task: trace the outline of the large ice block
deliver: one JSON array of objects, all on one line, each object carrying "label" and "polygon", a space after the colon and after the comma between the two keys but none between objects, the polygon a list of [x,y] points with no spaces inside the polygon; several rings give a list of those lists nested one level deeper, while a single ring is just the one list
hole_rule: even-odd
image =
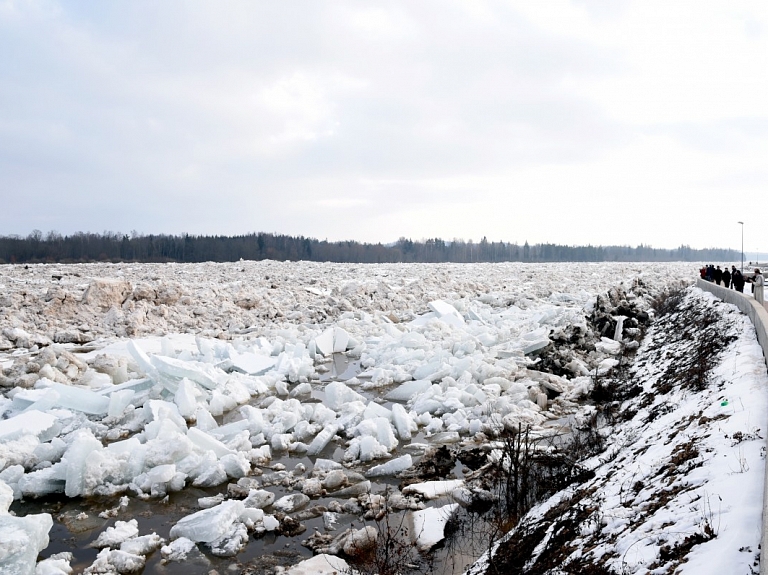
[{"label": "large ice block", "polygon": [[456,327],[464,326],[465,322],[464,319],[454,306],[442,300],[435,300],[428,303],[428,307],[436,314],[439,319]]},{"label": "large ice block", "polygon": [[135,391],[131,389],[124,389],[110,394],[107,414],[111,417],[116,417],[120,416],[131,402],[135,395]]},{"label": "large ice block", "polygon": [[251,375],[260,375],[265,373],[271,369],[276,365],[277,359],[273,357],[266,356],[253,353],[240,353],[231,349],[230,354],[230,359],[232,363],[232,367],[241,372]]},{"label": "large ice block", "polygon": [[145,375],[157,382],[160,378],[157,370],[146,353],[138,347],[133,340],[129,340],[127,346],[128,351]]},{"label": "large ice block", "polygon": [[200,362],[190,361],[185,361],[173,358],[155,355],[151,357],[152,364],[157,370],[161,374],[180,379],[185,377],[206,388],[210,389],[214,389],[218,387],[220,377],[225,374],[211,365]]},{"label": "large ice block", "polygon": [[209,543],[223,536],[234,522],[243,512],[245,508],[242,501],[228,500],[212,508],[199,511],[180,520],[170,529],[170,537],[174,539],[184,537],[193,541]]},{"label": "large ice block", "polygon": [[367,400],[361,395],[351,389],[343,383],[338,381],[333,381],[326,385],[325,390],[325,404],[332,409],[338,411],[346,404],[356,401],[361,401],[367,404]]},{"label": "large ice block", "polygon": [[47,413],[35,411],[27,411],[5,420],[0,420],[0,440],[7,441],[14,439],[26,434],[32,434],[44,441],[51,438],[46,438],[57,424],[58,419],[54,415]]},{"label": "large ice block", "polygon": [[346,351],[350,338],[349,334],[343,329],[335,326],[333,334],[333,353],[341,353]]},{"label": "large ice block", "polygon": [[10,506],[14,499],[14,494],[13,489],[4,482],[5,481],[0,480],[0,515],[7,514]]},{"label": "large ice block", "polygon": [[402,440],[410,440],[413,432],[414,432],[418,429],[416,424],[407,413],[402,405],[398,404],[393,404],[392,411],[392,419],[399,438]]},{"label": "large ice block", "polygon": [[410,454],[406,454],[406,455],[393,459],[383,464],[373,467],[366,472],[366,477],[380,477],[382,476],[393,475],[411,467],[412,465],[412,458]]},{"label": "large ice block", "polygon": [[49,532],[53,525],[51,514],[44,513],[22,517],[17,517],[10,515],[0,515],[0,565],[0,572],[6,575],[30,575],[34,573],[38,554],[49,545]]},{"label": "large ice block", "polygon": [[212,451],[220,458],[227,455],[236,453],[228,448],[222,443],[204,431],[194,427],[191,427],[187,433],[187,437],[199,448],[204,451]]},{"label": "large ice block", "polygon": [[458,503],[454,503],[437,508],[429,508],[413,512],[413,525],[415,541],[420,551],[427,551],[444,538],[444,529],[446,524],[452,515],[459,507]]},{"label": "large ice block", "polygon": [[352,573],[354,572],[347,562],[343,559],[336,556],[325,554],[320,554],[308,559],[307,559],[289,568],[285,575],[337,575],[341,573]]},{"label": "large ice block", "polygon": [[54,383],[48,388],[59,396],[55,397],[51,393],[48,397],[53,399],[54,403],[51,407],[61,407],[82,412],[91,415],[102,415],[107,414],[110,402],[109,397],[86,389],[58,383]]},{"label": "large ice block", "polygon": [[434,499],[449,494],[456,489],[464,485],[464,481],[460,479],[455,480],[435,481],[429,481],[417,484],[412,484],[405,487],[401,490],[404,496],[412,493],[418,493],[427,499]]},{"label": "large ice block", "polygon": [[307,456],[314,456],[320,453],[328,444],[333,438],[339,429],[338,425],[334,423],[329,423],[324,428],[315,438],[310,445],[307,451]]},{"label": "large ice block", "polygon": [[104,532],[100,533],[97,539],[91,543],[91,547],[99,548],[108,547],[112,548],[120,546],[124,542],[137,536],[139,532],[138,523],[137,519],[133,519],[128,521],[116,521],[114,526],[107,528]]},{"label": "large ice block", "polygon": [[334,349],[334,332],[333,328],[328,328],[319,336],[314,339],[316,350],[324,356],[328,356],[332,354]]},{"label": "large ice block", "polygon": [[63,456],[62,463],[66,466],[65,493],[68,497],[76,497],[84,494],[84,473],[86,460],[90,453],[96,450],[104,449],[101,442],[95,438],[90,430],[79,430],[74,440]]},{"label": "large ice block", "polygon": [[196,389],[195,384],[187,378],[183,378],[179,384],[174,397],[174,401],[177,406],[181,416],[187,419],[193,418],[198,408]]},{"label": "large ice block", "polygon": [[432,384],[431,380],[424,379],[405,382],[385,395],[385,399],[392,401],[407,401],[430,388]]}]

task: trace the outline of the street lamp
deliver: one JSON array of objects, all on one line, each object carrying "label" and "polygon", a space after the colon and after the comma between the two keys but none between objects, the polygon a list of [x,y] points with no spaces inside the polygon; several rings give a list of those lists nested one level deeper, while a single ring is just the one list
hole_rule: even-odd
[{"label": "street lamp", "polygon": [[744,222],[740,221],[737,223],[741,224],[741,271],[743,274],[744,264],[744,242],[743,240]]}]

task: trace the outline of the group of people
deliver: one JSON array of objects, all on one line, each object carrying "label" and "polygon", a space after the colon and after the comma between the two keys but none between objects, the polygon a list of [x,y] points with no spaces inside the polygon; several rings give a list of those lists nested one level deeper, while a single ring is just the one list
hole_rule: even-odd
[{"label": "group of people", "polygon": [[759,268],[755,269],[753,278],[745,278],[741,271],[734,266],[729,271],[727,267],[723,269],[719,266],[710,265],[700,268],[700,274],[702,279],[722,285],[727,288],[731,288],[743,293],[745,282],[751,282],[755,300],[762,304],[764,303],[764,279]]}]

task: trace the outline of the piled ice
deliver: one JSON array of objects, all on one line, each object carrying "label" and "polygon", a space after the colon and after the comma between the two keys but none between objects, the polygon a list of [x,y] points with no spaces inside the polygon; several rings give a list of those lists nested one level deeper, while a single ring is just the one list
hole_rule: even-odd
[{"label": "piled ice", "polygon": [[10,575],[26,575],[34,572],[38,554],[48,546],[49,540],[48,534],[53,525],[53,520],[50,514],[28,515],[24,517],[19,517],[9,514],[9,507],[13,500],[13,490],[1,480],[0,483],[0,541],[0,572]]},{"label": "piled ice", "polygon": [[[21,268],[0,266],[0,284],[20,275],[29,292],[11,289],[0,303],[1,346],[18,350],[3,360],[0,384],[9,389],[0,402],[0,476],[16,499],[61,493],[69,497],[124,494],[157,499],[190,486],[206,488],[246,479],[278,452],[319,458],[341,448],[346,466],[368,464],[368,478],[400,473],[413,466],[411,455],[398,454],[418,432],[435,444],[461,442],[522,423],[537,425],[561,413],[584,387],[592,370],[609,370],[616,354],[637,334],[634,310],[647,308],[650,294],[638,281],[615,288],[605,306],[596,293],[638,274],[637,266],[612,267],[611,272],[625,275],[610,279],[596,267],[533,278],[547,268],[462,266],[379,266],[359,272],[337,266],[266,262],[227,266],[114,266],[110,271],[123,277],[110,282],[100,278],[48,287],[46,295],[34,291]],[[266,496],[267,476],[259,485],[243,483],[241,501],[205,501],[205,509],[178,522],[171,532],[173,539],[205,543],[222,555],[238,552],[250,530],[274,530],[279,522],[266,508],[285,514],[305,513],[309,501],[327,492],[344,497],[368,494],[372,483],[318,460],[311,479],[292,479],[301,492],[273,502]],[[105,342],[84,354],[54,342],[81,342],[103,334],[132,335],[171,328],[196,334]],[[59,323],[77,318],[77,329],[35,324],[30,310],[45,308]],[[355,362],[356,377],[331,373],[333,354],[344,354]],[[545,353],[554,346],[593,340],[591,351],[561,356]],[[142,553],[114,549],[99,555],[99,562],[130,562]],[[659,290],[674,274],[661,265],[644,272]],[[620,323],[611,315],[613,308],[628,309]],[[301,287],[313,274],[325,285]],[[144,281],[161,273],[168,274],[161,283]],[[181,542],[167,552],[172,555],[183,551]],[[253,285],[244,282],[249,271],[255,273]],[[289,476],[274,477],[275,485]]]}]

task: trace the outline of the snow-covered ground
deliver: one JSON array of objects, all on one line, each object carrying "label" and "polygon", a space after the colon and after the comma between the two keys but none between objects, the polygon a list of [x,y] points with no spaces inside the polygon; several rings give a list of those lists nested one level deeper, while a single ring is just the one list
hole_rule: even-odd
[{"label": "snow-covered ground", "polygon": [[[442,524],[456,506],[443,498],[464,499],[461,476],[433,486],[397,488],[393,475],[414,471],[428,446],[479,445],[499,430],[529,424],[534,431],[582,408],[582,395],[592,383],[592,374],[609,375],[623,349],[636,349],[647,323],[651,300],[665,288],[694,280],[696,264],[599,264],[355,265],[242,261],[234,264],[147,265],[0,266],[0,325],[4,392],[0,402],[0,508],[23,513],[19,501],[46,496],[85,502],[104,496],[103,523],[92,531],[91,543],[101,549],[86,572],[127,572],[149,563],[236,556],[266,533],[296,536],[309,525],[320,528],[310,543],[314,550],[354,555],[371,545],[376,529],[354,522],[362,516],[376,518],[383,507],[408,511],[418,546],[426,550],[442,538]],[[0,530],[12,543],[0,545],[0,560],[24,573],[34,568],[38,552],[48,558],[48,530],[62,515],[0,513]],[[195,506],[160,536],[135,513],[136,501],[175,502],[204,489]],[[751,420],[726,433],[753,433],[752,427],[764,428],[765,406],[753,401]],[[71,557],[59,554],[37,565],[42,573],[65,573]],[[761,473],[762,460],[754,461],[749,440],[740,441],[748,470],[738,475]],[[640,565],[646,560],[639,535],[625,555]],[[758,375],[741,377],[743,386],[764,384]],[[67,516],[67,528],[90,519]],[[448,490],[432,503],[429,489]],[[751,520],[746,513],[731,515],[738,523]],[[755,359],[743,349],[735,357]]]},{"label": "snow-covered ground", "polygon": [[[496,550],[495,569],[526,552],[527,573],[554,573],[552,561],[567,572],[598,565],[601,573],[634,573],[749,574],[759,570],[765,460],[765,434],[768,427],[768,380],[764,358],[750,321],[735,308],[694,287],[687,289],[684,297],[651,327],[628,374],[604,382],[625,394],[622,402],[611,404],[609,420],[600,431],[607,441],[602,452],[582,464],[595,473],[593,478],[565,489],[532,510]],[[486,572],[487,557],[469,572],[475,574]]]}]

